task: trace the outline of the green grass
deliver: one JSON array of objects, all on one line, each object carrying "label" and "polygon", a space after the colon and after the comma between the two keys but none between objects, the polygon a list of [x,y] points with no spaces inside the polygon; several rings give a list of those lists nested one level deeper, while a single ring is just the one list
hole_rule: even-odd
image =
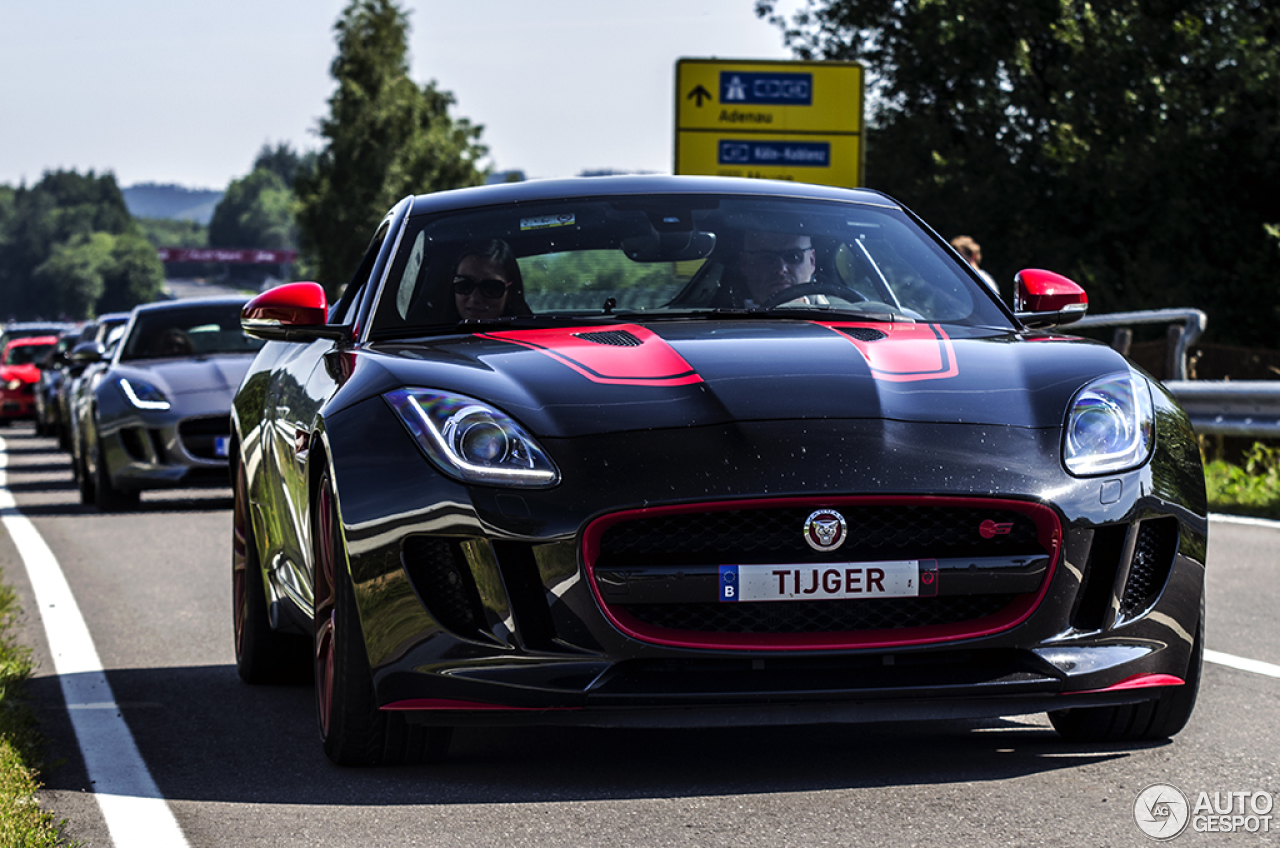
[{"label": "green grass", "polygon": [[60,824],[38,806],[35,796],[38,785],[39,739],[34,718],[23,699],[23,686],[32,669],[29,649],[16,644],[10,633],[17,607],[15,594],[11,588],[0,583],[0,846],[7,848],[40,848],[64,845]]},{"label": "green grass", "polygon": [[1257,443],[1242,456],[1242,466],[1221,460],[1210,461],[1205,464],[1206,485],[1211,510],[1215,512],[1280,519],[1280,447]]}]

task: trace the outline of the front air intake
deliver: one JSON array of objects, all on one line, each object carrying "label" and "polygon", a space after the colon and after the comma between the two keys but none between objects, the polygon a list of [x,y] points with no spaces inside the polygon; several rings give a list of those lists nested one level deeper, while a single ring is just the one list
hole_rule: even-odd
[{"label": "front air intake", "polygon": [[1120,614],[1125,618],[1130,618],[1148,608],[1158,597],[1168,579],[1178,547],[1179,529],[1177,519],[1169,517],[1143,521],[1140,525],[1128,576],[1120,605]]}]

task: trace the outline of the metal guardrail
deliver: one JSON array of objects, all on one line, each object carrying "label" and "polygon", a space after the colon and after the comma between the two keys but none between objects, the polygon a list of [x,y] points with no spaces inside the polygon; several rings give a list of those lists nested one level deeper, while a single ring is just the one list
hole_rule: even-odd
[{"label": "metal guardrail", "polygon": [[1213,435],[1280,438],[1280,381],[1179,381],[1165,381],[1165,386],[1178,400],[1190,416],[1196,433]]},{"label": "metal guardrail", "polygon": [[1131,334],[1124,329],[1135,324],[1148,324],[1159,323],[1170,324],[1168,335],[1168,359],[1165,373],[1169,374],[1171,380],[1187,380],[1187,350],[1203,333],[1207,324],[1207,315],[1202,310],[1191,308],[1112,313],[1085,317],[1073,323],[1072,327],[1100,327],[1109,326],[1119,328],[1111,345],[1127,355]]},{"label": "metal guardrail", "polygon": [[1137,324],[1169,323],[1166,372],[1172,376],[1163,383],[1189,414],[1196,432],[1200,434],[1260,438],[1280,438],[1280,381],[1200,381],[1187,379],[1187,352],[1203,333],[1207,324],[1207,315],[1202,310],[1187,308],[1115,313],[1083,317],[1071,327],[1117,327],[1112,346],[1126,354],[1132,337],[1127,327]]}]

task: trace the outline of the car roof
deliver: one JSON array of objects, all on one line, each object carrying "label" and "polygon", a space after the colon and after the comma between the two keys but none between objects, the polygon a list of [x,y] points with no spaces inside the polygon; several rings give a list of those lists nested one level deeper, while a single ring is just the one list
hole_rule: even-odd
[{"label": "car roof", "polygon": [[700,195],[715,194],[748,197],[780,197],[856,202],[900,209],[898,203],[880,192],[866,189],[852,189],[784,181],[723,177],[652,175],[628,175],[539,180],[465,188],[416,196],[413,200],[412,214],[419,214],[508,203],[531,202],[591,197],[678,194]]},{"label": "car roof", "polygon": [[5,347],[15,346],[44,345],[56,344],[58,340],[58,336],[48,335],[40,335],[36,336],[16,336],[5,341]]},{"label": "car roof", "polygon": [[227,295],[221,296],[198,298],[189,298],[155,302],[135,307],[135,313],[149,313],[174,310],[181,310],[186,308],[215,305],[222,305],[245,304],[249,299],[249,295]]}]

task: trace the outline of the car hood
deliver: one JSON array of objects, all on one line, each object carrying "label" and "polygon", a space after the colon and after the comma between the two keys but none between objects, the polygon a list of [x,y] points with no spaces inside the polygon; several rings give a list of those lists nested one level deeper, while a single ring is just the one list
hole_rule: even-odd
[{"label": "car hood", "polygon": [[117,364],[112,369],[112,376],[142,379],[154,385],[172,400],[189,394],[212,393],[225,395],[229,403],[252,363],[254,353],[217,355],[197,358],[179,358],[131,361]]},{"label": "car hood", "polygon": [[23,365],[10,365],[0,366],[0,382],[7,382],[13,379],[18,379],[25,383],[33,383],[38,381],[40,373],[38,367],[32,364],[25,364]]},{"label": "car hood", "polygon": [[1091,379],[1129,368],[1124,358],[1104,345],[1063,336],[1018,334],[950,325],[740,320],[593,326],[483,333],[465,337],[375,344],[351,355],[350,372],[362,386],[361,396],[406,385],[438,388],[485,399],[518,419],[536,435],[552,437],[723,424],[731,421],[869,419],[1045,428],[1062,426],[1072,396]]}]

